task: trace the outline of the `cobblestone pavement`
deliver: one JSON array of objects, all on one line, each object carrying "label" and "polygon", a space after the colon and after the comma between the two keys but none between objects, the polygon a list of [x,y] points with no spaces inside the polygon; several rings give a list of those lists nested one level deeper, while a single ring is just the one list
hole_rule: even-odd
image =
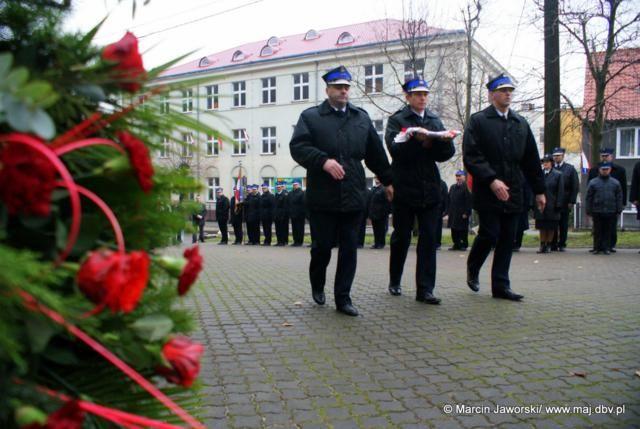
[{"label": "cobblestone pavement", "polygon": [[[335,312],[330,281],[325,307],[316,306],[311,299],[307,271],[310,249],[245,246],[223,246],[207,243],[201,246],[206,262],[200,285],[186,303],[196,312],[200,327],[193,335],[208,349],[202,363],[201,378],[204,385],[202,417],[208,428],[455,428],[494,427],[515,428],[640,427],[640,354],[640,256],[637,251],[623,250],[612,256],[592,256],[584,250],[571,250],[563,254],[537,255],[532,248],[513,255],[512,289],[527,296],[522,304],[491,299],[487,267],[482,269],[480,294],[473,294],[464,284],[466,253],[439,251],[436,295],[444,299],[441,306],[427,306],[414,300],[415,249],[411,248],[403,280],[403,297],[392,297],[386,292],[389,250],[361,250],[352,297],[362,316],[354,319]],[[496,407],[532,406],[536,408],[497,411]],[[336,255],[334,251],[327,278],[333,279]],[[547,406],[569,406],[564,410],[551,410]]]}]

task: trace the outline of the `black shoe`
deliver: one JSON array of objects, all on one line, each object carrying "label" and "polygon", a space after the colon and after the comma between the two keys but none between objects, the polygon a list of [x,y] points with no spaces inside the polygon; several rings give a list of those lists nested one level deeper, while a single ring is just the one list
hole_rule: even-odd
[{"label": "black shoe", "polygon": [[263,243],[262,246],[271,246],[271,244],[269,243]]},{"label": "black shoe", "polygon": [[510,290],[504,290],[506,291],[496,292],[492,293],[493,298],[510,300],[513,301],[520,301],[524,296],[513,292]]},{"label": "black shoe", "polygon": [[350,316],[355,317],[359,315],[359,313],[355,307],[351,304],[346,304],[340,307],[337,307],[337,311],[346,315]]},{"label": "black shoe", "polygon": [[325,295],[323,291],[312,291],[312,297],[315,302],[319,305],[324,305],[326,301]]},{"label": "black shoe", "polygon": [[438,305],[441,303],[441,299],[437,298],[431,293],[424,293],[416,296],[416,301],[422,302],[428,304],[434,305]]},{"label": "black shoe", "polygon": [[610,255],[611,253],[611,251],[609,250],[604,250],[602,253],[605,255]]},{"label": "black shoe", "polygon": [[591,253],[594,255],[598,255],[602,253],[602,252],[598,250],[595,250]]},{"label": "black shoe", "polygon": [[475,292],[479,292],[479,280],[477,275],[473,276],[468,270],[467,273],[467,284],[470,289]]},{"label": "black shoe", "polygon": [[617,251],[615,248],[611,248],[610,247],[609,252],[614,253],[618,252]]},{"label": "black shoe", "polygon": [[549,250],[552,251],[558,251],[559,248],[557,247],[559,246],[553,245],[551,246],[550,246]]},{"label": "black shoe", "polygon": [[559,246],[558,249],[559,252],[565,252],[565,246]]},{"label": "black shoe", "polygon": [[595,253],[596,251],[596,249],[591,249],[590,248],[589,253]]},{"label": "black shoe", "polygon": [[227,245],[228,243],[229,242],[224,241],[222,242],[216,243],[219,245]]},{"label": "black shoe", "polygon": [[232,245],[240,245],[243,243],[239,242],[233,242]]},{"label": "black shoe", "polygon": [[301,247],[302,245],[302,243],[294,243],[293,242],[292,247]]},{"label": "black shoe", "polygon": [[401,296],[402,294],[400,285],[391,285],[391,283],[388,287],[389,293],[393,296]]},{"label": "black shoe", "polygon": [[543,244],[541,244],[538,251],[535,252],[538,254],[548,253],[547,246]]}]

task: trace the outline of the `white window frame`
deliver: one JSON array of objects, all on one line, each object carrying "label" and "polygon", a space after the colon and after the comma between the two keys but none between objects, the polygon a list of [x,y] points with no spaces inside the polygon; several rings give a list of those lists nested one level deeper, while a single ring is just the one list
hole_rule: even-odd
[{"label": "white window frame", "polygon": [[261,78],[262,84],[262,104],[276,104],[276,77],[270,77],[266,78]]},{"label": "white window frame", "polygon": [[159,106],[161,115],[162,114],[168,114],[170,111],[170,99],[168,95],[162,95],[160,99],[160,106]]},{"label": "white window frame", "polygon": [[193,112],[193,89],[186,89],[182,91],[182,112],[184,113],[188,113]]},{"label": "white window frame", "polygon": [[[276,153],[277,136],[276,131],[276,127],[263,127],[261,129],[262,137],[261,141],[262,145],[261,144],[262,155],[275,155]],[[265,146],[270,150],[265,151]]]},{"label": "white window frame", "polygon": [[215,110],[219,109],[219,88],[217,84],[213,84],[215,85],[210,85],[206,86],[206,91],[207,95],[206,102],[206,110]]},{"label": "white window frame", "polygon": [[365,76],[364,85],[365,94],[379,94],[383,92],[384,86],[384,69],[382,63],[364,65]]},{"label": "white window frame", "polygon": [[164,159],[168,158],[169,156],[170,140],[166,137],[164,137],[159,150],[159,158]]},{"label": "white window frame", "polygon": [[[620,127],[616,129],[616,157],[619,159],[636,159],[640,158],[640,127]],[[628,155],[623,155],[621,149],[621,132],[628,130],[634,130],[634,140],[633,149],[635,153]]]},{"label": "white window frame", "polygon": [[235,145],[234,143],[233,154],[235,156],[242,156],[246,155],[247,149],[247,144],[248,140],[247,138],[246,129],[234,129],[233,132]]},{"label": "white window frame", "polygon": [[233,93],[233,107],[246,107],[246,81],[238,81],[232,83]]},{"label": "white window frame", "polygon": [[[410,62],[411,61],[405,61],[403,65],[404,67],[404,80],[405,82],[414,78],[414,74],[413,70],[409,70],[407,69]],[[424,73],[426,62],[426,60],[421,58],[416,61],[419,64],[417,65],[422,64],[421,70],[418,71],[418,76],[422,79],[424,79]]]},{"label": "white window frame", "polygon": [[206,156],[211,157],[215,157],[219,156],[220,146],[220,139],[217,137],[213,135],[207,135],[206,152]]},{"label": "white window frame", "polygon": [[189,132],[185,132],[187,133],[182,133],[182,140],[184,144],[181,147],[181,156],[184,158],[192,158],[193,154],[194,142],[193,133]]},{"label": "white window frame", "polygon": [[206,194],[208,203],[209,202],[216,202],[217,200],[217,196],[216,191],[220,186],[220,178],[218,177],[207,177],[207,194]]},{"label": "white window frame", "polygon": [[262,177],[261,183],[260,184],[261,188],[264,183],[268,183],[270,191],[274,189],[273,183],[274,185],[275,181],[275,178],[273,177]]},{"label": "white window frame", "polygon": [[[310,91],[309,82],[309,73],[308,72],[293,74],[293,101],[304,101],[309,100]],[[296,97],[296,90],[298,90],[298,97]],[[305,88],[306,90],[306,98],[305,95]]]}]

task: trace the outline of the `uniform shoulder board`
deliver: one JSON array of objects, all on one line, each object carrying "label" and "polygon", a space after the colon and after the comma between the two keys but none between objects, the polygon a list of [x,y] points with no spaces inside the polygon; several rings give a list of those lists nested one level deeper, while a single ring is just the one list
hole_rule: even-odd
[{"label": "uniform shoulder board", "polygon": [[349,104],[350,108],[354,108],[353,109],[358,111],[368,116],[368,112],[364,109],[358,106],[356,106]]}]

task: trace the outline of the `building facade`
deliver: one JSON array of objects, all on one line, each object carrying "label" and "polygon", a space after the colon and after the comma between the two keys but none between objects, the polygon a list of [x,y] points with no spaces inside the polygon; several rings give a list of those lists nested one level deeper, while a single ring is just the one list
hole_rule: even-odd
[{"label": "building facade", "polygon": [[[382,139],[388,116],[405,105],[401,85],[409,77],[419,74],[431,83],[429,108],[439,114],[448,128],[463,129],[459,103],[466,95],[458,89],[465,69],[466,36],[463,31],[427,28],[418,35],[406,36],[404,21],[381,20],[283,37],[275,37],[226,50],[167,70],[153,83],[173,88],[160,99],[160,109],[170,109],[188,115],[217,130],[218,134],[208,135],[188,130],[165,141],[155,157],[155,162],[161,165],[186,165],[204,186],[204,200],[211,204],[215,201],[215,188],[222,187],[228,196],[240,175],[250,184],[274,183],[277,179],[301,178],[305,183],[306,171],[291,159],[288,146],[295,125],[302,110],[321,103],[325,98],[325,85],[321,77],[326,71],[340,64],[345,65],[353,75],[350,102],[369,111],[372,122]],[[486,105],[486,92],[480,89],[489,76],[503,69],[478,43],[473,42],[473,103],[472,113]],[[459,149],[457,157],[442,166],[444,180],[453,181],[453,172],[462,165]],[[369,184],[374,175],[366,169]]]}]

